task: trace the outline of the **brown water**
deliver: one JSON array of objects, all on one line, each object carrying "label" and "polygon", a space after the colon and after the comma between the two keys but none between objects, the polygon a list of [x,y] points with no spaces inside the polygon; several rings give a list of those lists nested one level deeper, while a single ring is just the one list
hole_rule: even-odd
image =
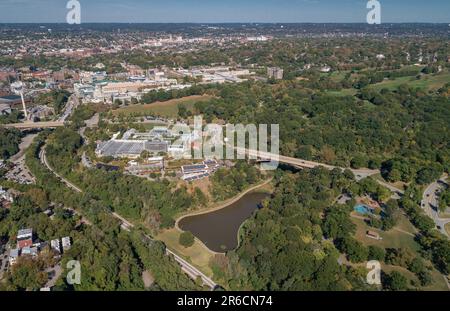
[{"label": "brown water", "polygon": [[189,231],[199,239],[211,250],[218,252],[225,252],[233,249],[238,246],[238,231],[243,222],[249,218],[258,207],[263,200],[270,195],[263,193],[252,192],[245,195],[238,201],[219,210],[204,214],[186,217],[179,222],[179,227],[185,231]]}]

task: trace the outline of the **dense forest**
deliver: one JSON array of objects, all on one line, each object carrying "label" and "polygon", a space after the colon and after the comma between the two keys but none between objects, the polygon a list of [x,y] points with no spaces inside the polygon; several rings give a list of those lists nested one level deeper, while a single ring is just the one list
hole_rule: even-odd
[{"label": "dense forest", "polygon": [[23,136],[23,135],[19,130],[13,129],[8,129],[1,127],[0,128],[0,159],[6,160],[7,159],[18,152],[19,150],[19,145]]},{"label": "dense forest", "polygon": [[[17,229],[29,227],[34,229],[35,240],[42,241],[47,241],[69,235],[73,241],[71,249],[63,254],[61,266],[64,270],[68,260],[80,260],[82,272],[81,285],[69,285],[64,278],[60,278],[54,290],[144,290],[142,272],[147,269],[156,280],[150,289],[155,290],[193,290],[201,288],[194,283],[182,272],[174,261],[165,255],[165,249],[163,244],[159,242],[149,242],[136,232],[130,233],[121,230],[118,222],[106,213],[97,211],[97,220],[94,226],[81,221],[80,217],[59,205],[54,208],[55,215],[51,218],[44,214],[42,206],[48,205],[46,192],[40,188],[31,188],[20,197],[8,212],[0,214],[0,237],[13,238],[17,233]],[[53,252],[47,247],[40,253],[38,260],[31,260],[26,257],[22,257],[12,270],[7,273],[5,282],[0,284],[0,290],[37,290],[45,285],[47,281],[47,274],[42,271],[56,264]],[[89,203],[82,207],[88,208]]]},{"label": "dense forest", "polygon": [[330,172],[324,169],[319,168],[294,174],[278,172],[276,179],[276,188],[271,199],[263,202],[263,208],[250,220],[245,225],[241,236],[242,242],[238,249],[215,263],[217,276],[226,279],[232,290],[335,290],[368,289],[362,281],[360,271],[347,267],[338,264],[339,253],[334,246],[332,241],[323,239],[322,220],[322,214],[340,192],[351,184],[352,179],[336,171]]},{"label": "dense forest", "polygon": [[210,191],[213,197],[217,201],[222,201],[238,194],[250,186],[256,184],[261,178],[261,172],[254,166],[249,164],[245,161],[238,161],[233,169],[220,168],[211,178],[212,183]]},{"label": "dense forest", "polygon": [[448,108],[450,100],[447,96],[425,93],[421,90],[403,86],[394,91],[384,89],[380,91],[362,90],[359,97],[329,95],[303,88],[301,83],[282,82],[273,86],[264,84],[252,83],[219,86],[219,97],[206,102],[197,102],[196,107],[197,113],[202,113],[209,123],[215,119],[221,119],[231,123],[279,124],[281,153],[285,155],[347,167],[361,168],[359,167],[381,168],[385,177],[391,181],[402,180],[408,182],[414,180],[424,184],[436,178],[444,171],[449,171],[450,155],[449,138],[450,134],[450,112]]},{"label": "dense forest", "polygon": [[[448,274],[450,266],[450,242],[437,232],[432,221],[426,217],[414,201],[414,195],[410,191],[398,204],[396,200],[386,199],[385,215],[381,224],[370,224],[374,226],[379,225],[384,230],[390,230],[398,219],[400,208],[404,208],[414,225],[421,229],[416,238],[421,248],[417,255],[411,248],[385,248],[373,245],[367,246],[355,238],[356,227],[349,217],[356,202],[352,199],[343,204],[336,203],[335,198],[342,193],[357,195],[368,195],[375,197],[381,190],[376,188],[377,182],[367,181],[356,182],[350,173],[343,173],[338,170],[329,171],[321,167],[310,170],[293,173],[278,171],[275,180],[275,189],[271,198],[263,202],[263,206],[253,218],[246,222],[240,235],[241,239],[240,247],[224,255],[218,255],[212,260],[211,265],[216,277],[229,285],[233,290],[374,290],[364,282],[367,271],[359,265],[369,260],[378,260],[385,264],[404,268],[417,276],[418,284],[409,283],[403,273],[396,270],[382,275],[382,284],[384,290],[405,290],[429,286],[433,281],[431,275],[432,265],[444,274]],[[342,258],[341,254],[345,255],[346,263]]]}]

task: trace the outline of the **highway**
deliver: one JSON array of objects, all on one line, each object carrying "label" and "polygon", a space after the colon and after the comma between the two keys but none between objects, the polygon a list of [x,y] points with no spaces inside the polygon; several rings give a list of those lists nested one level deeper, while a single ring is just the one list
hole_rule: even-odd
[{"label": "highway", "polygon": [[76,95],[74,94],[72,94],[69,98],[65,107],[64,111],[61,116],[58,120],[60,122],[65,122],[72,112],[80,103]]},{"label": "highway", "polygon": [[[174,258],[180,265],[183,271],[187,274],[193,279],[196,280],[198,276],[200,276],[204,284],[208,286],[213,289],[218,285],[207,276],[185,260],[166,247],[166,255],[172,255]],[[45,147],[43,147],[40,152],[39,156],[42,163],[56,176],[68,187],[76,192],[80,193],[84,192],[81,189],[60,175],[52,169],[47,160],[45,151]],[[116,213],[112,212],[112,216],[121,221],[121,227],[125,230],[130,231],[135,225],[127,220]],[[151,241],[154,241],[150,236],[146,235],[144,236]]]},{"label": "highway", "polygon": [[52,121],[40,122],[36,122],[26,121],[28,122],[7,124],[1,125],[2,126],[6,128],[27,129],[38,129],[51,128],[62,127],[65,125],[63,121]]}]

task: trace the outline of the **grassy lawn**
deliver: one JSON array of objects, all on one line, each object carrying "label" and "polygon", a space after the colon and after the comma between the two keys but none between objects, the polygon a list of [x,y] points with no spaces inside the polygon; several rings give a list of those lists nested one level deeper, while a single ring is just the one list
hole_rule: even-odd
[{"label": "grassy lawn", "polygon": [[193,246],[186,248],[178,243],[179,239],[180,233],[175,227],[171,229],[165,230],[156,237],[156,239],[164,242],[169,248],[173,250],[179,255],[189,262],[195,266],[208,276],[211,277],[213,276],[213,272],[209,266],[210,259],[215,255],[210,251],[201,243],[196,239]]},{"label": "grassy lawn", "polygon": [[407,184],[401,181],[393,182],[389,182],[384,179],[381,175],[382,174],[374,174],[376,175],[372,175],[371,177],[382,182],[384,182],[393,186],[399,189],[404,190],[407,185]]},{"label": "grassy lawn", "polygon": [[403,214],[398,221],[397,226],[396,224],[395,229],[397,229],[408,232],[409,233],[415,235],[418,231],[414,226],[409,220],[407,216]]},{"label": "grassy lawn", "polygon": [[194,105],[197,102],[207,101],[214,97],[207,95],[195,95],[177,99],[175,99],[163,102],[157,102],[149,104],[142,104],[132,105],[114,110],[113,113],[116,117],[121,114],[125,116],[130,115],[139,115],[144,114],[161,116],[168,117],[178,117],[178,106],[181,104],[185,105],[188,110],[193,111]]},{"label": "grassy lawn", "polygon": [[427,89],[434,90],[438,89],[450,81],[450,73],[444,71],[434,75],[424,75],[419,81],[414,77],[403,77],[397,78],[393,80],[388,80],[369,86],[374,89],[379,90],[386,88],[390,90],[394,90],[398,88],[402,84],[406,84],[412,87],[417,87]]},{"label": "grassy lawn", "polygon": [[338,82],[344,79],[347,73],[349,73],[349,71],[334,71],[331,73],[321,73],[320,76],[323,77],[328,77],[335,82]]},{"label": "grassy lawn", "polygon": [[[444,278],[437,270],[433,269],[434,270],[430,271],[433,281],[429,286],[424,287],[420,286],[420,290],[427,291],[448,291],[448,288],[445,282]],[[416,275],[410,271],[405,268],[397,266],[382,264],[381,267],[382,271],[386,273],[390,273],[394,271],[400,272],[404,276],[408,279],[410,285],[414,284],[418,285],[420,282]]]},{"label": "grassy lawn", "polygon": [[432,291],[447,291],[449,290],[447,285],[444,279],[444,276],[435,269],[434,268],[431,272],[432,277],[433,281],[432,284],[426,287],[422,287],[423,290]]},{"label": "grassy lawn", "polygon": [[[419,249],[419,245],[415,242],[412,236],[402,232],[393,229],[387,232],[370,227],[361,219],[351,218],[357,227],[355,235],[355,238],[366,246],[370,245],[374,245],[379,246],[385,248],[407,248],[413,251],[417,251]],[[411,228],[409,228],[410,222],[403,216],[399,223],[398,228],[405,231],[410,232]],[[377,240],[367,237],[366,234],[367,230],[375,231],[378,232],[383,239],[381,240]]]}]

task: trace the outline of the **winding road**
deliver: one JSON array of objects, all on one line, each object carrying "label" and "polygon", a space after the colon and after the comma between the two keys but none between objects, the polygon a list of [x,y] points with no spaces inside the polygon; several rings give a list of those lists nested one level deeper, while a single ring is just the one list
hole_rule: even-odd
[{"label": "winding road", "polygon": [[446,183],[447,177],[444,175],[438,180],[429,185],[424,191],[422,200],[421,205],[422,208],[429,217],[432,218],[435,223],[438,230],[448,238],[450,238],[449,233],[445,229],[446,224],[450,223],[450,218],[440,218],[439,213],[439,207],[438,196],[436,192],[443,188]]}]

